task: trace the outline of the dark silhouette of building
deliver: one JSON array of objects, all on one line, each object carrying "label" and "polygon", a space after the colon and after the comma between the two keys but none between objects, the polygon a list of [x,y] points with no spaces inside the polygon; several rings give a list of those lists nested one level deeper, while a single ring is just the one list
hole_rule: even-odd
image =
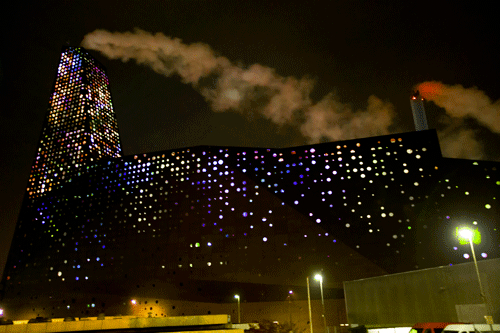
[{"label": "dark silhouette of building", "polygon": [[[449,159],[442,158],[436,132],[431,130],[281,149],[203,146],[121,157],[118,133],[105,71],[84,49],[67,48],[63,52],[41,140],[30,178],[2,281],[3,304],[12,317],[68,316],[135,313],[134,306],[155,316],[182,314],[202,314],[210,305],[212,314],[222,310],[214,305],[234,302],[234,294],[239,294],[243,302],[285,301],[291,288],[298,299],[306,299],[305,277],[320,271],[324,274],[325,298],[335,300],[343,298],[342,281],[467,261],[463,256],[468,247],[459,245],[454,236],[454,228],[464,222],[480,229],[484,241],[476,247],[480,255],[500,258],[498,226],[499,163]],[[319,298],[319,290],[313,290],[313,298]]]}]

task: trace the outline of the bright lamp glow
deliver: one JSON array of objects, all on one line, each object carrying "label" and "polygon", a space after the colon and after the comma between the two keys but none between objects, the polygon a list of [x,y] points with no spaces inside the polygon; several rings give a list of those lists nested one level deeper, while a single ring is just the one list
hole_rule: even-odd
[{"label": "bright lamp glow", "polygon": [[132,299],[131,302],[132,305],[136,305],[136,300],[134,299]]},{"label": "bright lamp glow", "polygon": [[238,295],[234,295],[235,300],[236,299],[239,299],[241,297]]},{"label": "bright lamp glow", "polygon": [[0,316],[4,315],[3,314],[3,310],[4,309],[0,308]]},{"label": "bright lamp glow", "polygon": [[321,275],[320,274],[316,274],[314,277],[315,280],[321,282],[322,282],[322,278],[323,279]]},{"label": "bright lamp glow", "polygon": [[473,233],[470,229],[464,228],[465,229],[460,229],[459,231],[459,235],[462,237],[467,239],[471,239],[473,235]]}]

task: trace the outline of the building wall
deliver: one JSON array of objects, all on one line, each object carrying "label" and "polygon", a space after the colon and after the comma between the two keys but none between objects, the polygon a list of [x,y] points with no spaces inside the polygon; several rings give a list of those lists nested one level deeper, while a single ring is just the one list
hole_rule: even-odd
[{"label": "building wall", "polygon": [[[102,308],[117,310],[132,297],[155,297],[205,303],[228,303],[236,292],[250,302],[270,302],[280,300],[288,289],[305,288],[305,277],[322,271],[326,289],[331,291],[330,299],[338,299],[344,281],[463,261],[463,250],[450,235],[463,216],[473,217],[475,226],[483,233],[485,242],[477,248],[482,258],[500,257],[498,217],[500,205],[497,199],[500,179],[499,163],[449,160],[442,158],[436,132],[431,130],[280,149],[203,146],[121,157],[117,126],[106,75],[89,54],[77,49],[72,57],[63,55],[42,137],[17,225],[0,289],[1,302],[23,302],[30,305],[27,310],[70,307],[76,316],[87,313],[86,304],[105,304]],[[69,141],[59,141],[71,128],[76,136]],[[76,60],[88,65],[83,73]]]},{"label": "building wall", "polygon": [[[473,263],[466,263],[457,265],[440,267],[372,278],[345,282],[344,287],[346,298],[347,317],[350,324],[369,325],[379,325],[383,327],[404,326],[410,326],[418,322],[459,322],[456,305],[475,304],[482,303],[477,276]],[[489,314],[494,317],[495,322],[500,322],[500,278],[500,259],[492,259],[478,262],[481,280],[490,305]]]}]

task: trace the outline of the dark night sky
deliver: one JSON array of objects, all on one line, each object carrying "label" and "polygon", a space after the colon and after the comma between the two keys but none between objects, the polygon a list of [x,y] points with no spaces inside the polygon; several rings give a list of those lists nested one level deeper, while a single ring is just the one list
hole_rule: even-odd
[{"label": "dark night sky", "polygon": [[[316,82],[310,97],[315,104],[331,91],[342,104],[355,111],[366,109],[369,96],[373,95],[394,106],[395,114],[389,132],[411,131],[414,127],[408,98],[414,86],[425,81],[439,81],[451,86],[459,84],[466,88],[476,87],[493,101],[500,99],[500,64],[497,52],[500,42],[496,11],[493,7],[459,2],[415,2],[403,5],[401,1],[302,1],[249,1],[185,0],[147,1],[68,1],[17,2],[3,8],[0,59],[1,97],[0,250],[0,274],[4,267],[32,160],[34,156],[57,67],[62,45],[80,45],[85,35],[99,29],[117,32],[134,31],[135,27],[148,32],[179,38],[186,44],[202,42],[241,69],[256,64],[272,68],[280,77],[311,78]],[[97,51],[90,51],[107,69],[125,155],[200,145],[214,145],[280,147],[300,145],[310,142],[300,131],[301,118],[278,125],[252,110],[215,112],[193,85],[183,84],[177,74],[167,78],[131,61],[110,60]],[[500,135],[472,116],[460,119],[460,126],[474,132],[474,140],[484,149],[480,159],[500,160]],[[447,118],[445,110],[429,102],[426,106],[430,127],[447,134],[456,119]],[[498,102],[490,105],[498,120],[500,106]],[[464,158],[450,148],[448,156]]]}]

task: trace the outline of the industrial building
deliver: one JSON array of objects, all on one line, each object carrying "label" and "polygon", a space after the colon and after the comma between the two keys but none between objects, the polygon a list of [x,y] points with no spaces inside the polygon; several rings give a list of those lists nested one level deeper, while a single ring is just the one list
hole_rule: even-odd
[{"label": "industrial building", "polygon": [[[328,326],[340,328],[346,321],[342,282],[470,261],[467,246],[458,244],[454,230],[464,224],[476,228],[483,241],[475,246],[480,259],[500,257],[498,216],[500,209],[498,198],[500,183],[499,163],[442,158],[436,131],[430,130],[280,149],[198,146],[126,156],[122,155],[116,118],[105,68],[82,48],[67,47],[63,50],[43,129],[1,285],[1,303],[7,316],[14,318],[114,315],[148,315],[153,317],[228,313],[235,317],[235,293],[242,301],[242,321],[279,318],[282,322],[292,318],[306,328],[308,324],[306,278],[321,271],[324,282]],[[312,287],[313,308],[319,309],[320,290],[316,282]],[[312,321],[322,330],[321,318]]]}]

